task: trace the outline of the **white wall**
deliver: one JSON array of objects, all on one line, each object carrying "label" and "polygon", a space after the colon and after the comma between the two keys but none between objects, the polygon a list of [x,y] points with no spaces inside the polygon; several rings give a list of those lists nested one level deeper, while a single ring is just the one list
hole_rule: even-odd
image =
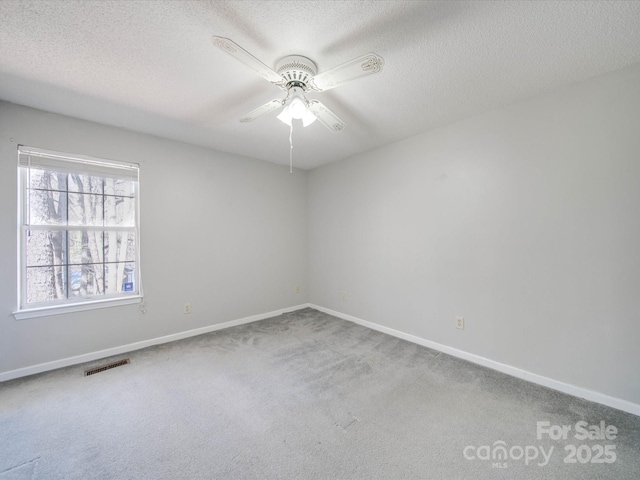
[{"label": "white wall", "polygon": [[[581,388],[640,404],[640,135],[640,67],[635,67],[467,120],[311,171],[308,178],[310,303]],[[466,330],[454,328],[454,317],[465,316]],[[347,292],[347,301],[340,300],[342,290]]]},{"label": "white wall", "polygon": [[[306,173],[214,151],[0,102],[0,376],[5,372],[264,313],[309,302],[555,380],[640,404],[640,213],[640,66],[463,121]],[[142,163],[142,257],[147,314],[132,306],[17,321],[10,313],[16,308],[16,144]],[[457,314],[467,319],[464,332],[453,328]],[[183,315],[181,304],[192,303],[193,314]],[[302,294],[293,293],[296,283],[302,286]]]},{"label": "white wall", "polygon": [[[0,102],[0,305],[0,373],[50,362],[291,307],[307,302],[306,173],[296,170],[291,175],[288,168],[71,118]],[[138,305],[15,321],[12,315],[17,306],[16,275],[17,144],[118,160],[139,162],[141,166],[141,255],[146,314],[139,313]],[[184,302],[191,302],[193,312],[186,316],[182,311]],[[295,285],[301,285],[301,294],[295,294]]]}]

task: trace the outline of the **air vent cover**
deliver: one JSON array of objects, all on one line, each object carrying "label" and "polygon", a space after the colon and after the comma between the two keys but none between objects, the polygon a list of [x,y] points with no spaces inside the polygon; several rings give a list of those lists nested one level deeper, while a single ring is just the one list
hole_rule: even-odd
[{"label": "air vent cover", "polygon": [[91,369],[85,370],[84,376],[87,376],[102,372],[110,369],[125,365],[130,363],[130,358],[121,360],[105,365],[101,366]]}]

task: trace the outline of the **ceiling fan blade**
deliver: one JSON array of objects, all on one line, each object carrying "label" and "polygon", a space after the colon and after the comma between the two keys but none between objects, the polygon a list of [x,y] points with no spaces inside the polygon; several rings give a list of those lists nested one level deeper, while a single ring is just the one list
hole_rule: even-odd
[{"label": "ceiling fan blade", "polygon": [[339,86],[350,81],[379,72],[384,64],[383,58],[374,53],[368,53],[313,77],[310,81],[310,87],[317,91],[325,91]]},{"label": "ceiling fan blade", "polygon": [[335,132],[340,132],[345,128],[346,124],[323,104],[316,100],[310,100],[308,106],[309,109],[325,127]]},{"label": "ceiling fan blade", "polygon": [[253,70],[268,81],[276,85],[280,86],[284,85],[284,79],[277,73],[241,47],[231,40],[223,37],[213,36],[212,39],[212,43],[219,48],[235,58]]},{"label": "ceiling fan blade", "polygon": [[260,116],[277,109],[283,106],[284,102],[283,100],[275,99],[259,107],[244,115],[240,118],[240,122],[244,123],[252,121]]}]

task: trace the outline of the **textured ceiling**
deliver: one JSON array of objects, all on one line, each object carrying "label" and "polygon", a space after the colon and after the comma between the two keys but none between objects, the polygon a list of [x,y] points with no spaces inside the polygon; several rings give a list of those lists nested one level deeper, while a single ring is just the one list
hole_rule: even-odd
[{"label": "textured ceiling", "polygon": [[317,122],[306,128],[294,128],[294,164],[301,168],[313,168],[525,98],[640,62],[640,1],[483,1],[216,1],[0,0],[0,99],[50,111],[283,164],[289,163],[289,130],[272,112],[249,123],[240,123],[237,118],[272,99],[283,97],[283,92],[211,44],[211,35],[229,37],[272,68],[281,57],[297,53],[314,59],[321,72],[370,51],[384,57],[383,71],[332,90],[306,95],[321,101],[348,124],[344,131],[334,134]]}]

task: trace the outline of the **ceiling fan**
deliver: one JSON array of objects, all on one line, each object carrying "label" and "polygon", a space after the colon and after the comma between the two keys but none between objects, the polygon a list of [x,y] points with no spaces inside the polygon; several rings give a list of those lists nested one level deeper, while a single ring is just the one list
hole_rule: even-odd
[{"label": "ceiling fan", "polygon": [[382,58],[374,53],[366,54],[319,74],[315,62],[308,58],[300,55],[292,55],[282,58],[277,64],[274,71],[230,39],[213,35],[212,40],[213,44],[253,70],[265,79],[286,92],[286,98],[272,100],[242,116],[239,122],[249,122],[267,113],[284,107],[278,118],[291,127],[293,119],[300,119],[305,127],[317,119],[331,131],[339,132],[344,129],[345,123],[322,103],[314,99],[308,100],[304,94],[310,91],[322,92],[342,85],[348,82],[381,71],[384,62]]}]

